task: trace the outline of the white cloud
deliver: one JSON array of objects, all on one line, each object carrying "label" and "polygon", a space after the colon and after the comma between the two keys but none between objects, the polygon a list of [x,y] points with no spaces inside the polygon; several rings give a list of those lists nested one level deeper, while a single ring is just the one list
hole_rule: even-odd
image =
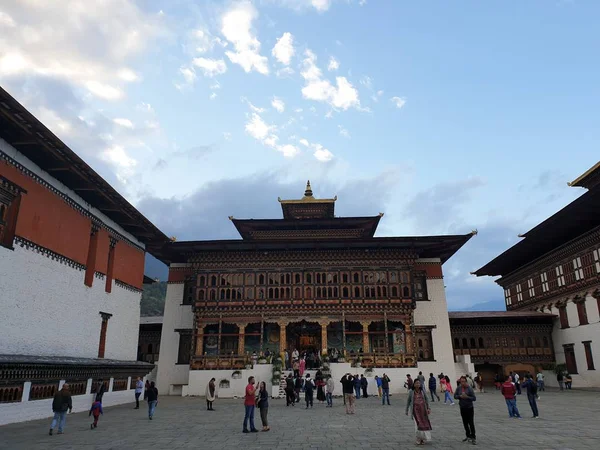
[{"label": "white cloud", "polygon": [[331,4],[331,0],[311,0],[311,3],[314,8],[321,12],[324,11],[328,10]]},{"label": "white cloud", "polygon": [[329,71],[336,71],[338,70],[340,65],[338,61],[337,61],[335,57],[331,56],[329,61],[328,68]]},{"label": "white cloud", "polygon": [[225,62],[221,59],[214,59],[199,57],[201,58],[194,58],[192,62],[195,66],[201,69],[206,77],[213,77],[225,73],[227,69]]},{"label": "white cloud", "polygon": [[346,110],[352,107],[359,107],[360,103],[359,99],[358,92],[348,80],[344,77],[336,77],[336,87],[330,81],[322,78],[322,73],[316,64],[316,55],[310,50],[306,50],[303,62],[303,70],[301,74],[306,83],[302,90],[303,97],[312,100],[326,102],[335,107],[341,109]]},{"label": "white cloud", "polygon": [[113,86],[96,81],[88,81],[85,85],[88,90],[93,94],[103,99],[112,101],[117,100],[122,98],[124,94],[121,90]]},{"label": "white cloud", "polygon": [[140,79],[139,75],[138,75],[132,70],[127,68],[123,68],[118,71],[118,77],[123,80],[128,82],[139,81]]},{"label": "white cloud", "polygon": [[307,147],[309,146],[309,142],[305,139],[300,139],[299,142],[303,145]]},{"label": "white cloud", "polygon": [[315,151],[313,154],[316,159],[322,162],[327,162],[331,160],[334,156],[329,150],[325,148],[320,144],[314,144]]},{"label": "white cloud", "polygon": [[359,0],[359,6],[364,6],[367,2],[367,0]]},{"label": "white cloud", "polygon": [[285,105],[283,101],[280,98],[274,97],[271,103],[272,107],[278,111],[279,113],[283,113],[285,109]]},{"label": "white cloud", "polygon": [[302,113],[303,111],[303,109],[302,108],[299,108],[295,109],[295,112],[298,113]]},{"label": "white cloud", "polygon": [[344,137],[346,138],[350,138],[350,134],[349,131],[342,126],[340,125],[338,125],[339,130],[339,134]]},{"label": "white cloud", "polygon": [[300,150],[295,146],[291,144],[287,144],[282,146],[277,147],[277,150],[283,153],[284,157],[291,158],[295,157],[296,155],[300,153]]},{"label": "white cloud", "polygon": [[276,76],[280,78],[287,78],[294,74],[295,72],[292,68],[288,67],[284,67],[276,71]]},{"label": "white cloud", "polygon": [[231,9],[225,13],[222,19],[222,26],[221,31],[227,40],[233,44],[235,51],[226,51],[225,53],[233,64],[238,64],[247,72],[254,70],[264,75],[269,74],[268,61],[267,57],[260,55],[260,48],[261,44],[255,35],[252,26],[252,22],[258,17],[258,13],[255,7],[248,0],[237,4]]},{"label": "white cloud", "polygon": [[114,145],[107,148],[100,153],[100,158],[111,165],[115,168],[117,177],[122,183],[126,184],[130,176],[134,174],[134,169],[137,165],[137,161],[133,158],[129,156],[123,147],[119,145]]},{"label": "white cloud", "polygon": [[378,102],[380,98],[384,93],[384,91],[383,90],[379,90],[371,96],[371,98],[374,102]]},{"label": "white cloud", "polygon": [[139,76],[132,70],[122,66],[137,57],[159,37],[166,34],[165,27],[160,16],[146,12],[137,6],[135,0],[86,0],[85,5],[79,0],[65,0],[58,2],[36,1],[2,3],[3,10],[0,14],[0,26],[13,28],[10,33],[0,33],[0,77],[7,75],[40,75],[65,80],[72,85],[83,86],[93,95],[107,100],[116,100],[124,97],[123,90],[125,83],[138,80]]},{"label": "white cloud", "polygon": [[407,99],[395,96],[391,98],[390,101],[392,101],[398,109],[402,108],[405,104]]},{"label": "white cloud", "polygon": [[15,27],[16,23],[12,17],[6,13],[0,11],[0,26],[11,27]]},{"label": "white cloud", "polygon": [[295,53],[295,50],[293,44],[293,38],[292,33],[286,32],[279,38],[278,38],[276,43],[272,50],[272,55],[282,64],[286,65],[286,66],[290,64],[291,60]]},{"label": "white cloud", "polygon": [[225,48],[228,44],[219,38],[212,35],[208,30],[199,28],[199,29],[194,30],[189,34],[188,44],[186,44],[186,51],[191,54],[199,53],[202,54],[212,51],[216,43],[217,44]]},{"label": "white cloud", "polygon": [[266,124],[262,118],[256,113],[252,113],[250,121],[245,125],[245,129],[248,134],[254,138],[258,140],[263,141],[269,136],[269,134],[275,127]]},{"label": "white cloud", "polygon": [[136,106],[136,110],[137,109],[144,112],[151,113],[153,114],[155,111],[151,105],[147,103],[143,102],[142,102]]},{"label": "white cloud", "polygon": [[261,108],[254,105],[245,97],[241,97],[241,101],[247,104],[253,112],[258,113],[262,113],[266,111],[266,109],[265,108]]},{"label": "white cloud", "polygon": [[213,91],[209,97],[210,100],[214,100],[217,96],[218,95],[214,92]]},{"label": "white cloud", "polygon": [[114,121],[113,122],[118,125],[126,128],[133,129],[134,127],[133,122],[132,124],[131,120],[124,118],[116,118],[112,120]]},{"label": "white cloud", "polygon": [[186,83],[182,84],[175,84],[176,87],[181,90],[182,89],[188,86],[191,86],[196,81],[197,77],[196,73],[193,68],[185,66],[181,66],[179,70],[179,72],[183,77]]},{"label": "white cloud", "polygon": [[231,141],[232,139],[232,134],[229,132],[223,132],[223,138],[227,141]]},{"label": "white cloud", "polygon": [[367,76],[363,76],[360,80],[360,84],[366,87],[370,90],[372,90],[372,81],[371,77]]}]

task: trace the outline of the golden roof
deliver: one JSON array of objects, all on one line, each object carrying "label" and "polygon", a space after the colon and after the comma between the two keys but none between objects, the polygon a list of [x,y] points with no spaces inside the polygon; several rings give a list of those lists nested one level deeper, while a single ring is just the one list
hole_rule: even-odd
[{"label": "golden roof", "polygon": [[312,189],[310,184],[310,180],[307,181],[306,189],[302,198],[297,200],[283,200],[278,196],[278,201],[283,204],[293,204],[314,203],[333,203],[337,200],[337,196],[331,199],[316,199],[313,195]]}]

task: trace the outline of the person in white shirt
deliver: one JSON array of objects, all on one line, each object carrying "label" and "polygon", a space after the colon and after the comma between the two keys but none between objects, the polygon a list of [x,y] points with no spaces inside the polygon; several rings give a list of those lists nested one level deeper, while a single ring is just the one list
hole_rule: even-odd
[{"label": "person in white shirt", "polygon": [[544,376],[540,371],[537,375],[538,392],[539,391],[545,391],[544,380]]},{"label": "person in white shirt", "polygon": [[294,349],[292,353],[292,360],[295,361],[299,360],[299,351],[296,349]]},{"label": "person in white shirt", "polygon": [[144,389],[144,384],[140,377],[138,377],[136,382],[135,393],[136,407],[133,409],[139,409],[139,398],[142,393]]}]

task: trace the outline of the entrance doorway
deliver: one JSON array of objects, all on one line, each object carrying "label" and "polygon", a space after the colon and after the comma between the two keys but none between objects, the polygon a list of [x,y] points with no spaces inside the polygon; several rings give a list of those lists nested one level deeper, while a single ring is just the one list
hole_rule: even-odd
[{"label": "entrance doorway", "polygon": [[318,354],[321,347],[321,327],[319,324],[310,322],[304,320],[300,322],[289,324],[287,328],[287,348],[290,350],[296,349],[301,353],[314,353]]}]

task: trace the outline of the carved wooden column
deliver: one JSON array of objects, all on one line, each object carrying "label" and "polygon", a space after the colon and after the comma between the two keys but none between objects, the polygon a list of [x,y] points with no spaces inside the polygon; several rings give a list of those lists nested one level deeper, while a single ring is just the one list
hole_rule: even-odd
[{"label": "carved wooden column", "polygon": [[264,334],[264,318],[265,317],[261,318],[260,337],[260,346],[259,355],[263,356],[261,355],[263,354]]},{"label": "carved wooden column", "polygon": [[327,352],[328,347],[327,328],[330,322],[330,320],[325,319],[318,322],[321,327],[321,344],[322,354],[326,354]]},{"label": "carved wooden column", "polygon": [[388,328],[387,314],[384,310],[384,323],[385,341],[385,345],[384,347],[386,355],[390,354],[389,353],[389,347]]},{"label": "carved wooden column", "polygon": [[403,322],[405,329],[405,336],[406,354],[413,356],[415,355],[415,349],[413,336],[412,329],[412,314],[404,318]]},{"label": "carved wooden column", "polygon": [[197,326],[196,346],[195,353],[196,356],[202,356],[203,354],[203,346],[204,330],[204,326],[202,323],[198,323]]},{"label": "carved wooden column", "polygon": [[283,353],[287,346],[287,343],[286,328],[289,322],[290,321],[281,320],[277,322],[280,328],[280,332],[279,345],[280,354],[284,354]]},{"label": "carved wooden column", "polygon": [[220,318],[218,325],[218,340],[217,351],[217,355],[220,355],[221,353],[222,332],[222,321]]},{"label": "carved wooden column", "polygon": [[371,323],[371,321],[361,321],[361,323],[363,330],[363,343],[362,347],[363,349],[363,353],[369,353],[370,351],[370,344],[369,339],[368,328]]},{"label": "carved wooden column", "polygon": [[244,355],[245,353],[245,331],[246,323],[238,323],[237,325],[239,329],[238,334],[238,347],[237,351],[238,355]]},{"label": "carved wooden column", "polygon": [[342,346],[342,355],[345,359],[346,355],[346,329],[345,314],[343,311],[342,316],[342,335],[343,339]]}]

